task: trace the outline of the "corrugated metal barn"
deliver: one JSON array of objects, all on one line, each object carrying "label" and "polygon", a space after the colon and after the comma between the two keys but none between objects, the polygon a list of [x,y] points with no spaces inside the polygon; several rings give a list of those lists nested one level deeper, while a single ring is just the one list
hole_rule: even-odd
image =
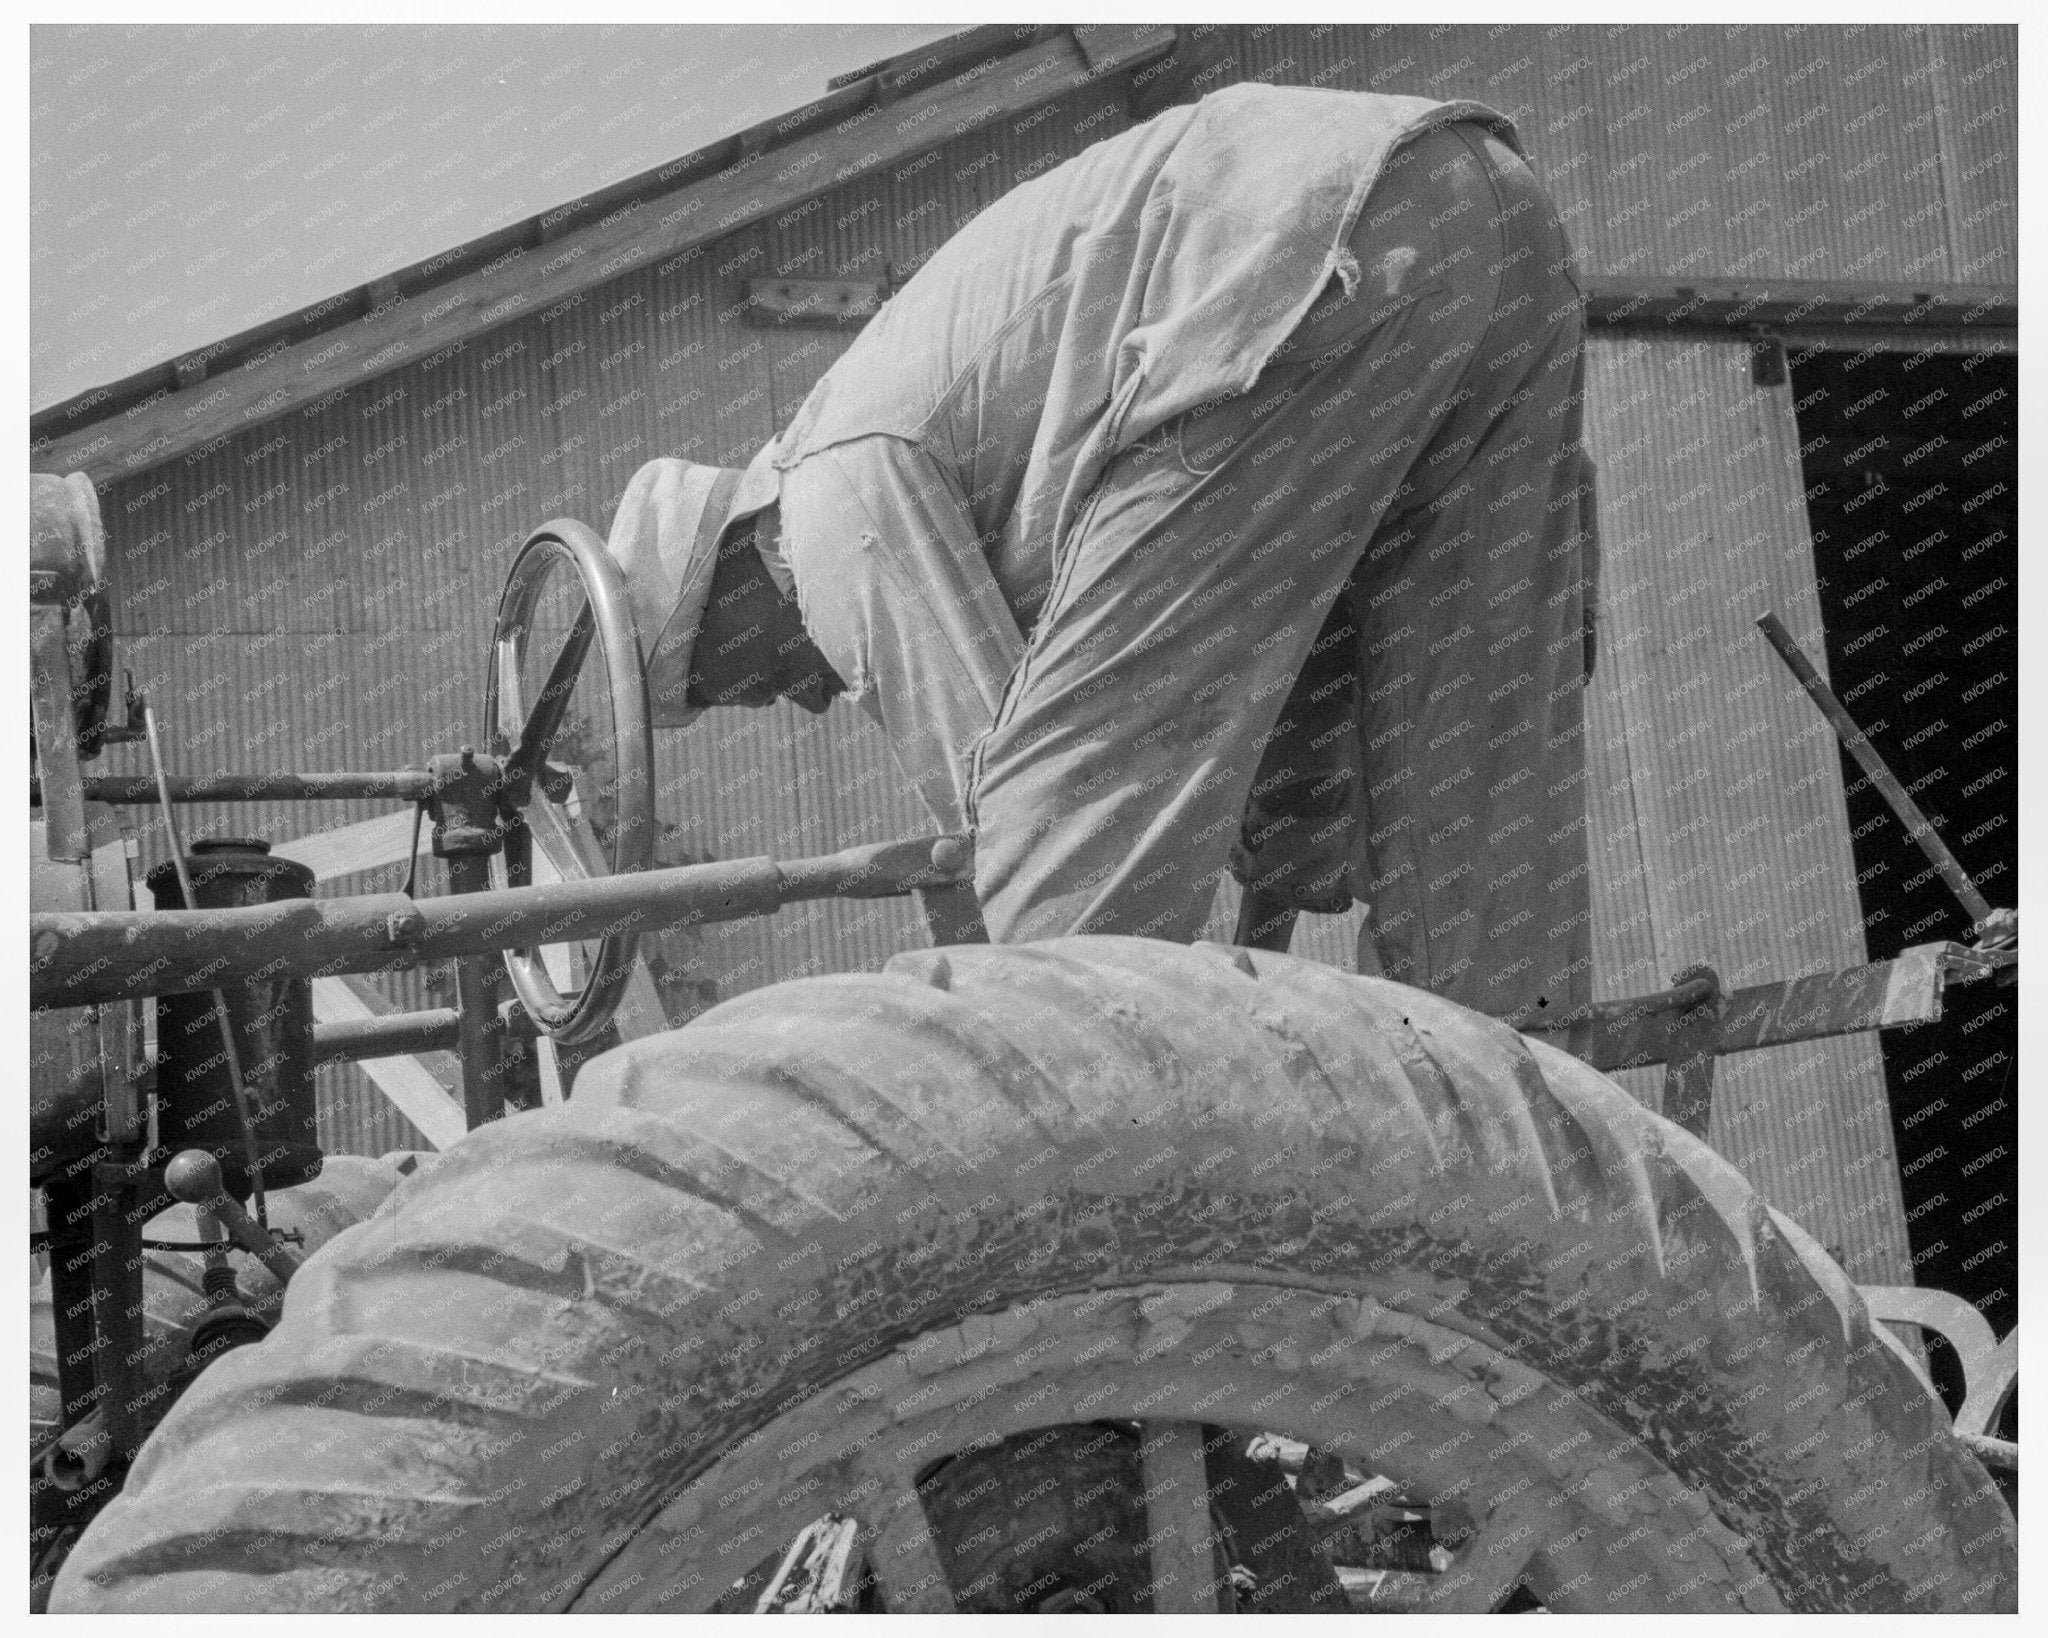
[{"label": "corrugated metal barn", "polygon": [[[984,28],[850,79],[809,109],[37,418],[31,464],[94,477],[109,531],[122,658],[167,723],[172,770],[396,768],[477,738],[491,615],[510,554],[535,523],[567,514],[604,529],[629,474],[658,453],[741,466],[787,419],[872,305],[1004,190],[1166,106],[1244,79],[1478,99],[1514,117],[1593,278],[1588,438],[1600,472],[1604,567],[1602,651],[1589,720],[1599,994],[1638,994],[1705,960],[1731,985],[1857,964],[1868,954],[1849,786],[1833,737],[1754,632],[1754,616],[1772,608],[1816,656],[1840,657],[1806,502],[1800,372],[1818,353],[1955,361],[2011,349],[2016,273],[2016,30],[1966,27],[1320,26]],[[1884,1063],[1874,1037],[1857,1036],[1723,1061],[1716,1093],[1714,1142],[1865,1282],[1910,1283],[1914,1272]],[[767,712],[719,712],[657,743],[667,860],[810,854],[929,828],[881,744],[842,713],[813,721],[784,703]],[[800,973],[871,966],[924,938],[909,902],[818,903],[706,933],[694,980],[719,997]],[[292,838],[346,825],[313,849],[330,891],[396,886],[411,818],[357,805],[196,808],[193,829]],[[421,1140],[352,1068],[323,1071],[323,1111],[334,1147],[372,1152]],[[1897,597],[1939,562],[1950,581],[1988,586],[2011,547],[1964,562],[1948,549],[1891,571]],[[1294,947],[1351,966],[1353,925],[1315,917]],[[108,770],[142,771],[133,747],[114,748]],[[1893,732],[1943,713],[1906,703]]]}]

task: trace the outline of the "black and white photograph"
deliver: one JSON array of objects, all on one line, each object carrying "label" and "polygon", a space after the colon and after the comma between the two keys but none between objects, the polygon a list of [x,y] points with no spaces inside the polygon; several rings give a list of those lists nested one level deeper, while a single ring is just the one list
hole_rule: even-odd
[{"label": "black and white photograph", "polygon": [[1909,13],[1753,20],[1356,20],[1049,21],[430,8],[322,18],[39,17],[27,23],[28,953],[15,1037],[28,1064],[27,1610],[53,1614],[2019,1613],[2017,1331],[2021,1301],[2020,23]]}]

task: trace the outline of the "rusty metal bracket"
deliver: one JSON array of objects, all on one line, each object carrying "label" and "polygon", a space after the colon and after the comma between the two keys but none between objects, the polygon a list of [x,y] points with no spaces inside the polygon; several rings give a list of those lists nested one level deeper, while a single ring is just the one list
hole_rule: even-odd
[{"label": "rusty metal bracket", "polygon": [[[490,859],[503,851],[506,821],[505,798],[508,775],[518,775],[494,756],[480,756],[466,745],[456,755],[437,755],[427,759],[434,790],[428,805],[433,819],[432,852],[447,862],[450,893],[461,897],[490,891]],[[497,1008],[497,962],[481,952],[459,954],[456,961],[456,1049],[459,1056],[467,1125],[471,1131],[500,1116],[504,1107],[502,1027]],[[424,917],[417,911],[394,913],[386,923],[393,942],[413,940],[425,926]]]},{"label": "rusty metal bracket", "polygon": [[1697,980],[1707,985],[1706,995],[1674,1016],[1669,1025],[1662,1114],[1704,1142],[1708,1137],[1716,1058],[1726,1000],[1713,968],[1701,964],[1686,968],[1674,977],[1674,987],[1691,988]]},{"label": "rusty metal bracket", "polygon": [[[2016,969],[2018,950],[1940,942],[1909,948],[1893,960],[1739,989],[1715,1001],[1714,1055],[1722,1055],[1864,1031],[1909,1026],[1940,1019],[1946,985],[1999,976]],[[1546,1038],[1604,1072],[1671,1062],[1676,1049],[1699,1050],[1689,1035],[1674,1036],[1674,1020],[1704,1008],[1719,989],[1708,968],[1689,968],[1672,989],[1641,997],[1591,1003],[1565,1014],[1547,1015],[1528,1007],[1502,1020],[1519,1031]]]},{"label": "rusty metal bracket", "polygon": [[1640,997],[1591,1003],[1558,1015],[1525,1008],[1503,1020],[1526,1034],[1558,1038],[1553,1043],[1604,1072],[1663,1064],[1666,1068],[1660,1112],[1702,1140],[1707,1141],[1716,1056],[1726,1050],[1723,1024],[1731,1004],[1712,966],[1697,963],[1676,974],[1670,989]]},{"label": "rusty metal bracket", "polygon": [[436,755],[427,760],[432,786],[429,805],[433,821],[432,850],[436,858],[489,857],[501,851],[503,832],[501,810],[506,771],[495,757],[479,755],[467,745],[454,755]]}]

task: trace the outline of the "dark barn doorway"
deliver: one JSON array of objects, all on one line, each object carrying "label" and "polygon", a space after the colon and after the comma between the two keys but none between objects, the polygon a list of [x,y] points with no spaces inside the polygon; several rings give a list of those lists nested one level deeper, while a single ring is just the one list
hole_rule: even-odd
[{"label": "dark barn doorway", "polygon": [[[1790,362],[1831,683],[1993,905],[2017,903],[2017,365],[2010,355],[1810,350]],[[1881,1037],[1917,1284],[1950,1290],[1976,1303],[2000,1336],[2017,1322],[2017,988],[1985,983],[1951,988],[1941,1022]],[[1888,959],[1912,944],[1967,937],[1969,919],[1846,752],[1842,765],[1870,959]]]}]

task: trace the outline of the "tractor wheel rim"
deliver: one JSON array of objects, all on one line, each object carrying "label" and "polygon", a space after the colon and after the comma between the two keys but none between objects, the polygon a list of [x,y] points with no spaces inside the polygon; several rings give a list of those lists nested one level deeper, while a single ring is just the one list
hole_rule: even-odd
[{"label": "tractor wheel rim", "polygon": [[581,1610],[702,1610],[821,1513],[858,1520],[861,1549],[888,1610],[952,1610],[952,1582],[914,1486],[938,1459],[1036,1428],[1123,1418],[1158,1425],[1215,1423],[1276,1431],[1343,1454],[1454,1520],[1454,1558],[1423,1606],[1441,1612],[1492,1610],[1519,1585],[1556,1610],[1784,1608],[1769,1578],[1701,1496],[1583,1399],[1481,1341],[1360,1296],[1246,1281],[1128,1287],[1043,1299],[915,1337],[815,1392],[748,1434],[653,1508],[585,1585],[522,1591]]}]

